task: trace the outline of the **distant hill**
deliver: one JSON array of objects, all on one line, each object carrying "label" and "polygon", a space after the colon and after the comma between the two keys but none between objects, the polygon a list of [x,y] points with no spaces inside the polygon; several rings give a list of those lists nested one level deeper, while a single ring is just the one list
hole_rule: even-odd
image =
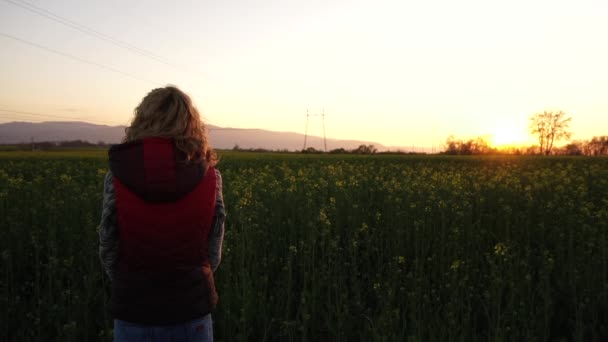
[{"label": "distant hill", "polygon": [[108,143],[114,143],[120,141],[124,133],[124,126],[113,126],[99,125],[81,122],[43,122],[39,123],[21,122],[9,122],[11,123],[0,124],[0,144],[25,143],[29,142],[33,139],[35,141],[55,141],[78,140],[88,141],[94,143],[101,141]]},{"label": "distant hill", "polygon": [[[112,144],[119,143],[124,135],[125,126],[115,126],[99,125],[81,122],[64,122],[55,121],[38,123],[22,122],[13,122],[0,124],[0,144],[26,143],[32,141],[58,141],[79,140],[88,141],[93,143],[102,142]],[[280,132],[258,129],[224,128],[213,126],[209,126],[209,138],[214,148],[223,149],[232,149],[236,144],[241,148],[260,148],[272,150],[286,149],[291,150],[301,150],[304,143],[304,134],[289,132]],[[381,151],[388,148],[375,142],[352,140],[340,140],[327,138],[327,150],[338,148],[353,149],[362,144],[368,145],[372,144]],[[312,147],[323,150],[323,137],[308,136],[307,147]]]}]

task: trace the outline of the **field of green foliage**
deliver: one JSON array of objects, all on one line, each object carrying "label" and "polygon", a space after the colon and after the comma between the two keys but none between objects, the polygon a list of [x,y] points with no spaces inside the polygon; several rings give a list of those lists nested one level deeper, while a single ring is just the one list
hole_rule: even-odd
[{"label": "field of green foliage", "polygon": [[[223,174],[227,219],[223,259],[216,277],[221,302],[214,316],[216,340],[222,341],[608,341],[608,158],[385,156],[349,156],[224,153],[218,167]],[[0,152],[0,331],[5,341],[111,341],[112,323],[107,311],[109,285],[98,260],[97,226],[100,219],[102,180],[108,166],[105,151],[75,152]]]}]

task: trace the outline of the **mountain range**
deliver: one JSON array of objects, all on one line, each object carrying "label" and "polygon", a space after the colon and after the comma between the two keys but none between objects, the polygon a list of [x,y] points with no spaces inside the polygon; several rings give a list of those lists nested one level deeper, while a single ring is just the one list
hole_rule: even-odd
[{"label": "mountain range", "polygon": [[[109,144],[119,143],[124,136],[125,126],[114,126],[100,125],[82,122],[72,122],[51,121],[38,123],[26,122],[12,122],[0,124],[0,144],[9,144],[49,141],[49,142],[79,140],[95,143],[102,142]],[[259,148],[273,150],[301,150],[304,145],[304,134],[291,132],[280,132],[258,129],[219,127],[209,125],[209,140],[214,148],[223,149],[231,149],[237,145],[242,149]],[[387,150],[387,147],[376,142],[332,139],[327,138],[327,150],[331,150],[336,148],[353,149],[361,145],[373,145],[380,151]],[[323,137],[309,135],[306,140],[306,146],[321,150],[324,149]]]}]

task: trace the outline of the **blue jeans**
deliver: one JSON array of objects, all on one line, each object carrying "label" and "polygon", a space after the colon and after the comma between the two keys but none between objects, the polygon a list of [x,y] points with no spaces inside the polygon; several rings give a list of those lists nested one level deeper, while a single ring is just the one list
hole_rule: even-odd
[{"label": "blue jeans", "polygon": [[211,313],[201,318],[175,325],[165,326],[150,326],[133,323],[120,320],[114,320],[114,342],[154,342],[158,341],[185,342],[213,342],[213,331]]}]

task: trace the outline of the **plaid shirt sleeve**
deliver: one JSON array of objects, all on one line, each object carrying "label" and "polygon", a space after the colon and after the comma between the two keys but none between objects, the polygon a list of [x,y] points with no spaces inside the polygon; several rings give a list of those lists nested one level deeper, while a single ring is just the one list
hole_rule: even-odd
[{"label": "plaid shirt sleeve", "polygon": [[224,205],[222,187],[222,178],[220,172],[216,168],[216,177],[217,181],[216,190],[217,188],[215,213],[212,224],[209,240],[208,249],[211,267],[214,273],[221,262],[222,247],[224,234],[224,226],[226,214]]},{"label": "plaid shirt sleeve", "polygon": [[118,263],[118,250],[119,238],[116,213],[116,199],[113,181],[113,175],[109,170],[106,174],[104,181],[103,198],[101,220],[98,230],[99,236],[99,256],[105,271],[112,281],[113,275]]}]

